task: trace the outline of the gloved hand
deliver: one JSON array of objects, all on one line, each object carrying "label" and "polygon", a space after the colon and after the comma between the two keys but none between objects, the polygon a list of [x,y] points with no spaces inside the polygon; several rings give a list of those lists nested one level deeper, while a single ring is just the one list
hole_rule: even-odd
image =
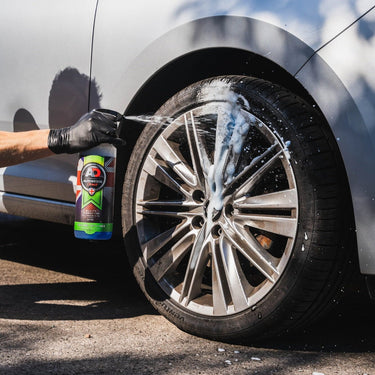
[{"label": "gloved hand", "polygon": [[48,138],[48,146],[51,151],[57,154],[63,153],[67,153],[71,154],[89,149],[102,143],[109,143],[114,145],[117,147],[125,144],[125,141],[118,137],[116,133],[116,121],[120,120],[122,116],[116,112],[108,111],[109,115],[107,116],[104,114],[95,110],[93,110],[80,118],[77,123],[69,127],[58,129],[51,129]]}]

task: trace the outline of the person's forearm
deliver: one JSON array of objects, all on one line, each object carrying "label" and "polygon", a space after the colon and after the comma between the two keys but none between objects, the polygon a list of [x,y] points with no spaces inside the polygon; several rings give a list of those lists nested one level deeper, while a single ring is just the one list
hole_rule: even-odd
[{"label": "person's forearm", "polygon": [[0,167],[12,165],[53,155],[52,151],[48,147],[48,139],[49,129],[42,129],[44,130],[39,130],[23,132],[4,132],[0,131]]},{"label": "person's forearm", "polygon": [[74,125],[63,128],[55,129],[48,129],[14,133],[8,132],[0,131],[0,167],[4,167],[46,157],[51,155],[65,153],[72,154],[86,150],[96,146],[102,143],[108,143],[118,147],[124,146],[126,142],[117,135],[117,123],[124,117],[119,113],[105,109],[94,110],[82,116]]}]

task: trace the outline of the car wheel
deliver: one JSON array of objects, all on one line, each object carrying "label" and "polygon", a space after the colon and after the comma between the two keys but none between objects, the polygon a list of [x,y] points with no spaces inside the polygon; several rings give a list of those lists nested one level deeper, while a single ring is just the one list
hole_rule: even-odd
[{"label": "car wheel", "polygon": [[349,252],[342,248],[347,241],[349,209],[345,176],[336,144],[319,112],[303,100],[287,90],[264,80],[246,77],[228,76],[214,78],[193,84],[175,95],[158,110],[152,123],[148,124],[141,135],[131,157],[124,183],[122,214],[126,249],[136,277],[143,291],[157,310],[180,328],[190,333],[212,339],[229,340],[245,337],[262,338],[306,324],[317,317],[332,302],[341,283]]}]

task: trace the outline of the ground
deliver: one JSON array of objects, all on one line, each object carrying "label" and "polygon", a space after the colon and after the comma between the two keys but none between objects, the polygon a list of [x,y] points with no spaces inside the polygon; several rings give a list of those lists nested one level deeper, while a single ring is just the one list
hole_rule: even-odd
[{"label": "ground", "polygon": [[375,375],[375,305],[369,301],[363,289],[355,287],[353,295],[333,312],[308,330],[295,335],[247,345],[221,343],[194,337],[179,330],[156,312],[142,295],[130,272],[120,239],[109,242],[95,243],[75,240],[70,227],[28,220],[11,220],[3,216],[0,238],[0,374],[14,375],[29,374],[133,374],[258,374],[271,375],[302,374]]}]

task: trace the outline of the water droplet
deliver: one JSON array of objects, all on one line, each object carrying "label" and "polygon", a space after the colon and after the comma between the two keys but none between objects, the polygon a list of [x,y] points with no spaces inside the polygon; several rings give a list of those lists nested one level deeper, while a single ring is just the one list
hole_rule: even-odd
[{"label": "water droplet", "polygon": [[225,349],[223,348],[218,348],[218,352],[225,352]]},{"label": "water droplet", "polygon": [[304,236],[305,240],[308,240],[308,236],[306,232],[305,231]]},{"label": "water droplet", "polygon": [[305,247],[303,243],[301,249],[302,252],[305,251]]}]

